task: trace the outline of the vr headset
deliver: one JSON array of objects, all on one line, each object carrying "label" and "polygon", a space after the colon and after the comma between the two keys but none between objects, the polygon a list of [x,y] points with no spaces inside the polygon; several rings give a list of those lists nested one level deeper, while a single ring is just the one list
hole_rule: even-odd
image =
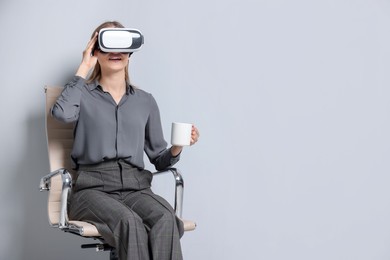
[{"label": "vr headset", "polygon": [[126,28],[104,28],[99,31],[98,38],[98,45],[96,49],[99,49],[104,52],[112,52],[131,53],[140,50],[144,42],[144,38],[140,31],[136,29]]}]

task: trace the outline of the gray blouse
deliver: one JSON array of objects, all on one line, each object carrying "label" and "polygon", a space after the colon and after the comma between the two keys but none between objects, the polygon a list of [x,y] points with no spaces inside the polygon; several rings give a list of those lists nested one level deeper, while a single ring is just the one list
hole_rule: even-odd
[{"label": "gray blouse", "polygon": [[179,160],[180,156],[173,157],[164,140],[159,110],[156,102],[152,95],[140,89],[131,90],[129,85],[125,94],[118,105],[109,93],[104,91],[97,81],[87,84],[85,79],[75,76],[72,81],[66,84],[62,93],[58,98],[51,111],[53,116],[60,121],[65,123],[74,122],[74,142],[71,157],[75,169],[78,165],[93,164],[114,159],[122,159],[139,168],[144,168],[143,154],[144,150],[151,163],[155,165],[157,170],[162,170],[173,165]]}]

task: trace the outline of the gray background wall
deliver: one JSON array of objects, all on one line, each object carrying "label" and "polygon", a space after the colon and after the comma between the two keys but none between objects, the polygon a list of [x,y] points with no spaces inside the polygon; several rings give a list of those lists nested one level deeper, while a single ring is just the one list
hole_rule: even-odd
[{"label": "gray background wall", "polygon": [[[130,73],[133,83],[153,94],[159,103],[166,137],[169,141],[170,122],[175,121],[193,122],[201,129],[201,139],[197,145],[185,150],[178,166],[183,172],[186,182],[184,216],[198,221],[197,231],[186,234],[182,240],[185,259],[236,259],[363,260],[390,259],[390,207],[389,203],[390,109],[390,2],[385,0],[335,0],[323,1],[301,0],[128,1],[48,1],[1,0],[0,5],[1,136],[0,259],[107,259],[109,254],[80,249],[78,245],[90,241],[48,227],[46,212],[46,194],[38,192],[39,178],[48,172],[44,125],[44,84],[64,85],[74,73],[81,59],[81,54],[94,28],[103,21],[115,19],[129,27],[140,28],[146,36],[144,49],[132,57]],[[164,184],[159,190],[167,193],[170,188]]]}]

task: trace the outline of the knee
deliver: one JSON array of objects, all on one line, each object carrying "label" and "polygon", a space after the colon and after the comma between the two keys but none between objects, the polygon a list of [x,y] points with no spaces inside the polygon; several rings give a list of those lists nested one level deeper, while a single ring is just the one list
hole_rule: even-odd
[{"label": "knee", "polygon": [[151,241],[159,237],[175,237],[178,239],[183,235],[184,231],[182,222],[175,216],[175,214],[167,210],[168,211],[160,212],[160,214],[154,218],[154,221],[149,222],[148,225],[150,232],[149,234]]},{"label": "knee", "polygon": [[159,211],[157,215],[158,215],[158,221],[161,222],[167,222],[174,223],[176,221],[176,217],[174,213],[167,209],[163,209]]},{"label": "knee", "polygon": [[169,229],[167,230],[174,228],[177,224],[177,219],[174,213],[168,210],[169,209],[165,209],[163,210],[159,210],[158,213],[156,213],[153,219],[150,224],[151,224],[151,227],[156,226],[164,227],[164,229]]}]

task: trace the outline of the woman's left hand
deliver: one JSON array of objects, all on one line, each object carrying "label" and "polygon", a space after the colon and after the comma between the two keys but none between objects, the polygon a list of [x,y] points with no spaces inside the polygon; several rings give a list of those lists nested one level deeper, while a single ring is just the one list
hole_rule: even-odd
[{"label": "woman's left hand", "polygon": [[200,136],[199,131],[196,127],[197,126],[192,125],[191,140],[190,145],[194,145],[198,140]]},{"label": "woman's left hand", "polygon": [[[193,125],[192,124],[191,138],[190,145],[194,145],[198,140],[200,135],[199,132],[199,130]],[[183,148],[183,146],[172,146],[170,150],[171,150],[171,154],[174,156],[176,156],[180,154]]]}]

